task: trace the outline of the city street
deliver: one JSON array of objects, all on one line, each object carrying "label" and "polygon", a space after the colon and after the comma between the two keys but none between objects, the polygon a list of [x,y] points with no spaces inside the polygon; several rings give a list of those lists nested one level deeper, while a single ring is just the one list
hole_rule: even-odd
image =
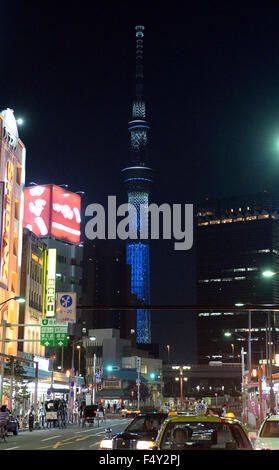
[{"label": "city street", "polygon": [[83,428],[76,425],[70,425],[65,429],[54,428],[54,429],[37,430],[32,432],[26,431],[22,431],[16,436],[9,434],[8,438],[6,443],[2,442],[0,444],[0,450],[70,450],[97,450],[100,442],[105,435],[105,429],[109,426],[112,430],[113,434],[124,430],[130,420],[121,418],[117,419],[107,419],[105,423],[100,423],[99,429],[96,423],[94,427]]}]

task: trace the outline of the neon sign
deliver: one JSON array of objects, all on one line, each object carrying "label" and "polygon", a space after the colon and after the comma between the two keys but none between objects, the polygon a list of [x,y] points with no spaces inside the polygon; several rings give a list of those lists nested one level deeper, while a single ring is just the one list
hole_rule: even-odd
[{"label": "neon sign", "polygon": [[2,278],[8,280],[9,266],[10,239],[11,223],[11,194],[12,190],[13,174],[14,168],[12,162],[8,159],[7,165],[7,169],[5,189],[5,199],[4,208],[5,212],[4,217],[4,229],[3,244],[2,257],[3,261],[2,268]]}]

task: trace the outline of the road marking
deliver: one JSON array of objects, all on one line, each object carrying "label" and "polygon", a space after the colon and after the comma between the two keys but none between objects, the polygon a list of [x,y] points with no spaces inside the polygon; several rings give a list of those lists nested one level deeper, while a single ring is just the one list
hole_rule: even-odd
[{"label": "road marking", "polygon": [[100,444],[101,441],[94,443],[89,446],[89,447],[93,447]]},{"label": "road marking", "polygon": [[44,441],[50,440],[61,436],[57,435],[55,436],[53,436],[48,438],[42,439],[42,443]]},{"label": "road marking", "polygon": [[59,441],[55,444],[54,443],[53,449],[55,449],[59,447],[60,445],[64,445]]},{"label": "road marking", "polygon": [[85,437],[77,438],[76,441],[81,441],[86,439],[90,437],[91,436],[83,436]]},{"label": "road marking", "polygon": [[21,446],[17,446],[15,447],[4,449],[6,450],[10,450],[19,448]]}]

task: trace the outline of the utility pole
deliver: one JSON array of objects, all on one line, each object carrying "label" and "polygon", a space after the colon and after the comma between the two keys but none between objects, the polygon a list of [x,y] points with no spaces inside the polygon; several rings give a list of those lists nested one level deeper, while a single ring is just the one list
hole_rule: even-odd
[{"label": "utility pole", "polygon": [[248,335],[248,365],[249,375],[249,379],[250,381],[252,366],[251,348],[251,310],[249,310],[248,313],[248,330],[249,328]]},{"label": "utility pole", "polygon": [[[3,393],[4,375],[4,365],[5,361],[4,360],[4,356],[1,356],[1,376],[0,395],[0,406],[2,406],[3,397]],[[6,333],[7,321],[5,320],[3,320],[2,327],[2,344],[1,353],[4,354],[5,354],[5,349]]]},{"label": "utility pole", "polygon": [[94,406],[96,399],[96,353],[94,353],[93,360],[93,376],[92,393],[92,403]]},{"label": "utility pole", "polygon": [[141,357],[137,357],[136,359],[137,369],[137,388],[138,394],[137,392],[138,400],[138,410],[140,410],[140,386],[141,382],[140,378],[141,370]]},{"label": "utility pole", "polygon": [[12,356],[11,361],[11,369],[10,386],[10,410],[12,413],[13,409],[13,391],[14,373],[14,359]]},{"label": "utility pole", "polygon": [[38,377],[39,373],[38,368],[38,362],[35,362],[35,384],[34,401],[34,406],[35,416],[37,412],[38,392]]}]

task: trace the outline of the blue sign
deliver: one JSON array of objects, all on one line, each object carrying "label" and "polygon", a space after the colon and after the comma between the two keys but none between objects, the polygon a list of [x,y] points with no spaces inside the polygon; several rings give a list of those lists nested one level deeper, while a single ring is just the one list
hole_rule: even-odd
[{"label": "blue sign", "polygon": [[51,390],[49,388],[47,391],[47,395],[51,395]]},{"label": "blue sign", "polygon": [[74,387],[74,381],[71,382],[71,387]]},{"label": "blue sign", "polygon": [[73,301],[71,295],[63,295],[60,299],[60,303],[63,308],[67,308],[71,306]]},{"label": "blue sign", "polygon": [[262,395],[263,400],[266,400],[267,399],[267,395],[265,394]]},{"label": "blue sign", "polygon": [[101,380],[102,378],[102,373],[101,372],[97,372],[96,374],[96,378],[97,380]]},{"label": "blue sign", "polygon": [[72,397],[74,397],[74,392],[72,390],[70,393],[71,398]]}]

